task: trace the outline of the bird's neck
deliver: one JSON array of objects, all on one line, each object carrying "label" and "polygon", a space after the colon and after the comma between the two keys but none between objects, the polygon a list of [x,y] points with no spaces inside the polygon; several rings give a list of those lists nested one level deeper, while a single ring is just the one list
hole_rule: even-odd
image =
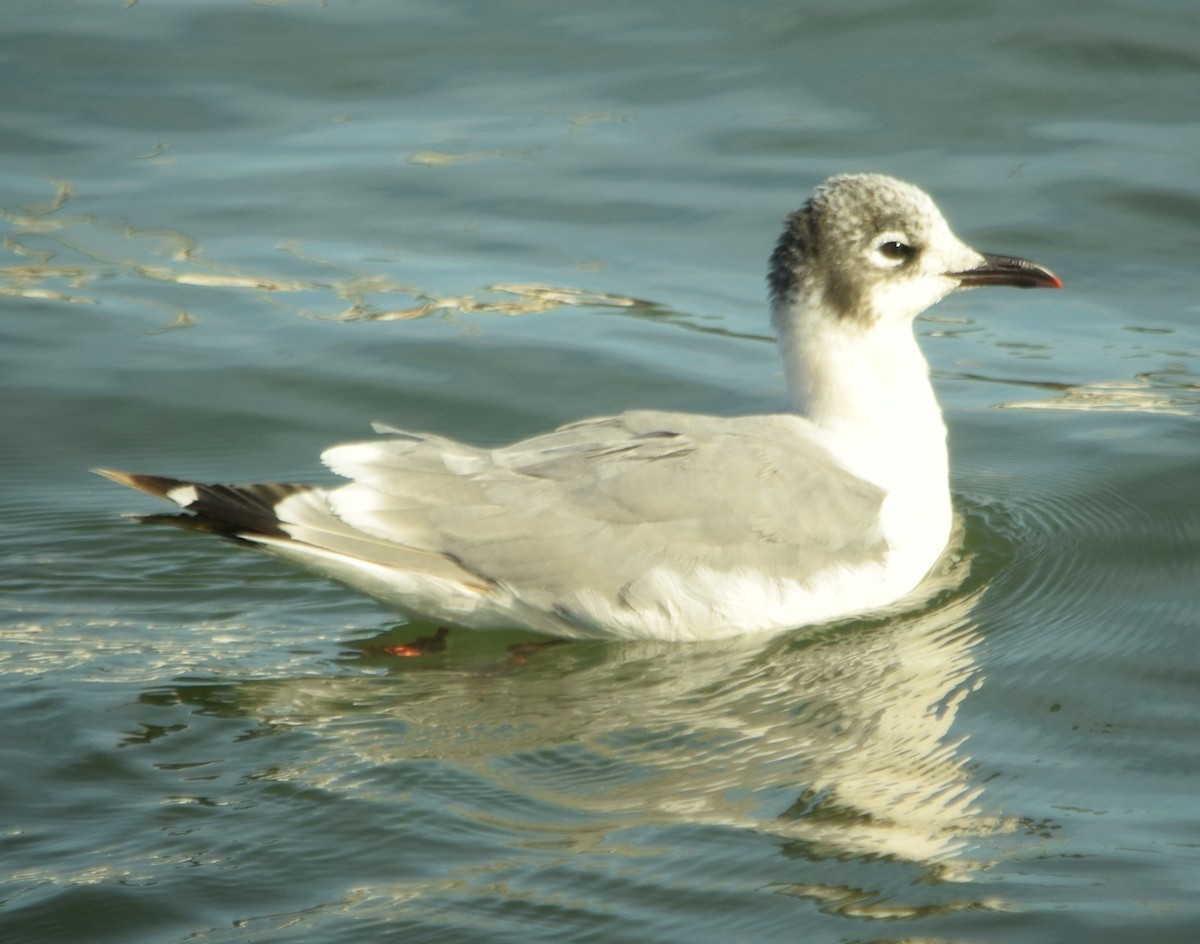
[{"label": "bird's neck", "polygon": [[908,321],[869,325],[809,306],[778,314],[779,336],[792,410],[810,421],[823,431],[827,445],[852,472],[883,487],[900,502],[919,503],[934,501],[942,514],[949,515],[946,428],[930,382],[928,366]]}]

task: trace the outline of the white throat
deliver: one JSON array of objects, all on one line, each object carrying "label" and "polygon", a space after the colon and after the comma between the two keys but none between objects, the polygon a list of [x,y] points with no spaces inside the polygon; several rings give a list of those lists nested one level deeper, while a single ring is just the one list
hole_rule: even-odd
[{"label": "white throat", "polygon": [[872,325],[800,301],[789,310],[775,313],[792,411],[807,418],[823,432],[825,444],[852,473],[887,490],[883,524],[888,535],[923,534],[940,549],[949,534],[951,519],[945,425],[929,377],[929,370],[908,318],[882,320]]}]

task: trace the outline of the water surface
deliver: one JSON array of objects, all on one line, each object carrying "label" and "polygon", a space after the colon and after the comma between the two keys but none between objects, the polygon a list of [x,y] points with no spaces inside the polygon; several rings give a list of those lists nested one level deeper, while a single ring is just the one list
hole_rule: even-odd
[{"label": "water surface", "polygon": [[[0,41],[6,88],[0,106],[0,615],[0,936],[11,942],[432,941],[754,941],[1191,942],[1200,928],[1196,589],[1200,584],[1197,260],[1200,14],[1191,3],[820,3],[500,3],[9,0]],[[763,271],[781,219],[830,172],[889,172],[928,188],[968,243],[1036,258],[1063,276],[1067,292],[974,292],[946,300],[917,325],[948,417],[961,536],[926,604],[898,616],[705,645],[577,643],[512,652],[529,634],[453,634],[444,654],[402,661],[380,650],[423,632],[353,594],[219,542],[138,526],[119,515],[154,506],[86,473],[94,465],[231,479],[330,480],[316,458],[326,444],[369,435],[372,420],[494,444],[582,417],[642,406],[730,414],[779,408],[783,382],[765,318]]]}]

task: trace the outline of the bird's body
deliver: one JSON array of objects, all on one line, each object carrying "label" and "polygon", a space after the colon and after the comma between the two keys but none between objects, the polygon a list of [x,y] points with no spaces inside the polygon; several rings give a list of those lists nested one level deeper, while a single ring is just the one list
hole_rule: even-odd
[{"label": "bird's body", "polygon": [[524,627],[564,637],[703,639],[821,622],[884,607],[912,591],[946,547],[952,520],[944,423],[911,324],[916,315],[953,289],[981,284],[1060,285],[1051,272],[1021,260],[983,256],[956,240],[929,197],[914,187],[877,174],[833,177],[789,221],[771,261],[774,318],[791,398],[787,413],[727,418],[645,410],[585,421],[501,449],[480,449],[440,437],[387,430],[388,438],[334,447],[322,456],[327,465],[350,482],[331,489],[286,485],[212,486],[159,477],[106,472],[117,481],[175,501],[186,514],[162,520],[244,541],[361,590],[402,611],[425,620],[477,628]]}]

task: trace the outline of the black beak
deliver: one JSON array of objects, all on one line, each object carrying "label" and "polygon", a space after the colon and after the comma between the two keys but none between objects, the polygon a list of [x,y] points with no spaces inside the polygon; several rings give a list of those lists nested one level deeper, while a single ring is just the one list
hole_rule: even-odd
[{"label": "black beak", "polygon": [[1046,268],[1024,259],[1002,255],[984,254],[984,262],[977,267],[953,274],[960,282],[963,287],[971,287],[993,285],[1010,285],[1022,288],[1062,288],[1063,282],[1052,272]]}]

